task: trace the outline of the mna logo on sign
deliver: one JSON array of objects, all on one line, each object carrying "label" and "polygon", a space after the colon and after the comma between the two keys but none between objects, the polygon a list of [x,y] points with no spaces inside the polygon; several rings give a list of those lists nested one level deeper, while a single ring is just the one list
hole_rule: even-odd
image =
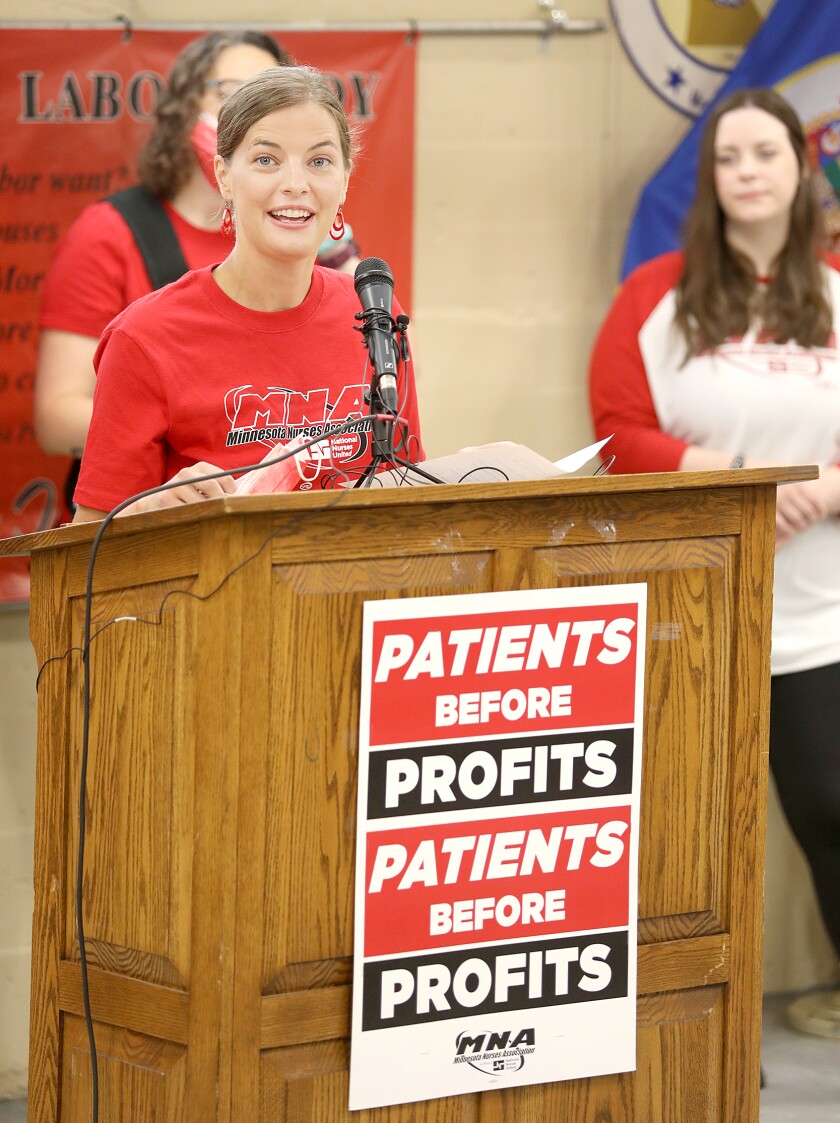
[{"label": "mna logo on sign", "polygon": [[525,1028],[518,1031],[507,1030],[496,1032],[483,1031],[471,1036],[464,1032],[456,1036],[456,1055],[452,1064],[467,1063],[476,1070],[492,1075],[501,1072],[517,1071],[524,1066],[525,1056],[535,1051],[535,1028]]}]

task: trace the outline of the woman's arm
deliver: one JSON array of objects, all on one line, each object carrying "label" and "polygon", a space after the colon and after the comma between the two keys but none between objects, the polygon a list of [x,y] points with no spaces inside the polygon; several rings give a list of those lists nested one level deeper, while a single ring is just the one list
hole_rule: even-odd
[{"label": "woman's arm", "polygon": [[75,524],[101,520],[106,516],[107,512],[88,507],[77,505],[75,511],[72,521]]},{"label": "woman's arm", "polygon": [[[726,469],[731,467],[733,461],[739,453],[735,452],[712,450],[693,445],[687,445],[680,460],[679,471],[694,471]],[[751,462],[744,459],[740,467],[756,467],[761,466],[756,462]]]},{"label": "woman's arm", "polygon": [[776,548],[783,546],[795,536],[828,517],[840,514],[840,467],[835,465],[820,469],[819,479],[782,485],[777,490],[776,513]]},{"label": "woman's arm", "polygon": [[34,400],[34,418],[37,439],[45,451],[52,454],[81,456],[91,419],[95,381],[93,358],[98,344],[95,338],[64,331],[45,330],[41,333],[37,365]]},{"label": "woman's arm", "polygon": [[656,303],[638,299],[633,276],[618,294],[606,317],[597,337],[590,362],[589,383],[590,407],[597,439],[613,438],[605,451],[615,455],[614,473],[630,473],[678,470],[688,445],[662,430],[655,410],[644,360],[639,345],[639,332]]},{"label": "woman's arm", "polygon": [[93,359],[98,339],[105,327],[129,303],[129,291],[135,296],[146,290],[140,286],[148,280],[128,225],[109,202],[101,201],[85,208],[62,238],[45,277],[39,322],[41,330],[35,390],[35,423],[37,439],[48,453],[77,455],[84,446],[91,417],[94,376]]}]

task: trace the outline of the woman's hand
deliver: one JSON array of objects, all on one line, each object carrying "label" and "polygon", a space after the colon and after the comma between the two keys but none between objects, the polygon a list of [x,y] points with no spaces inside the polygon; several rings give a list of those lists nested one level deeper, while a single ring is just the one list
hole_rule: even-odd
[{"label": "woman's hand", "polygon": [[776,550],[780,549],[795,536],[828,517],[840,513],[840,468],[832,466],[821,469],[819,478],[815,480],[785,484],[780,486],[777,491],[776,514]]},{"label": "woman's hand", "polygon": [[[224,475],[217,479],[196,482],[203,476],[223,470],[204,461],[195,465],[181,469],[169,482],[179,481],[177,486],[141,499],[123,510],[120,515],[143,513],[221,497],[236,493],[236,482],[230,475]],[[73,523],[78,523],[103,519],[108,512],[79,505],[73,519]]]},{"label": "woman's hand", "polygon": [[201,481],[201,477],[223,470],[218,467],[205,462],[200,463],[181,469],[169,482],[179,485],[140,500],[127,509],[125,513],[135,513],[169,508],[210,499],[220,498],[236,492],[236,481],[228,474],[215,479]]}]

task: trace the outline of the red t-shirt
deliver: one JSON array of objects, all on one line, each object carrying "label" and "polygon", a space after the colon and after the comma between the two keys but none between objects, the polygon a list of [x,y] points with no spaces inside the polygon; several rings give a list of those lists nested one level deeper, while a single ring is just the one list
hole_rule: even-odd
[{"label": "red t-shirt", "polygon": [[[360,419],[354,431],[321,445],[322,459],[314,459],[311,486],[319,488],[345,468],[352,474],[370,461],[370,437],[363,394],[367,382],[366,355],[354,318],[359,306],[351,276],[315,266],[308,295],[298,307],[275,313],[253,311],[231,300],[216,284],[210,267],[196,271],[130,305],[105,331],[94,359],[97,375],[94,409],[75,498],[79,505],[107,511],[128,497],[169,480],[182,468],[203,461],[231,470],[258,462],[275,446],[299,435],[316,436],[352,419]],[[413,372],[399,374],[400,412],[414,437],[412,459],[422,458]]]},{"label": "red t-shirt", "polygon": [[[59,244],[46,276],[40,315],[40,327],[98,338],[109,322],[132,302],[153,290],[142,257],[128,224],[110,203],[101,201],[86,207],[69,229]],[[186,222],[168,203],[164,203],[188,267],[195,270],[224,261],[233,247],[233,239],[216,231],[201,230]]]}]

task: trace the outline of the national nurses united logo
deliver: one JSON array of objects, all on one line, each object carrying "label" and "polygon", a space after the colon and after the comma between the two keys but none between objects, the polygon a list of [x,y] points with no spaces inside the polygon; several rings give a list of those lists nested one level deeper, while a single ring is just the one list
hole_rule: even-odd
[{"label": "national nurses united logo", "polygon": [[532,1027],[513,1030],[466,1032],[459,1033],[456,1038],[456,1053],[452,1063],[457,1064],[467,1063],[473,1068],[492,1076],[507,1072],[516,1072],[524,1066],[526,1056],[535,1052],[536,1031]]},{"label": "national nurses united logo", "polygon": [[666,101],[681,112],[696,117],[701,114],[728,76],[746,45],[767,17],[777,0],[610,0],[612,15],[624,47],[643,80]]},{"label": "national nurses united logo", "polygon": [[804,126],[807,135],[810,161],[815,173],[817,190],[820,199],[827,231],[836,251],[840,245],[840,101],[837,94],[840,89],[840,55],[828,55],[792,74],[778,84],[777,89],[795,108]]}]

